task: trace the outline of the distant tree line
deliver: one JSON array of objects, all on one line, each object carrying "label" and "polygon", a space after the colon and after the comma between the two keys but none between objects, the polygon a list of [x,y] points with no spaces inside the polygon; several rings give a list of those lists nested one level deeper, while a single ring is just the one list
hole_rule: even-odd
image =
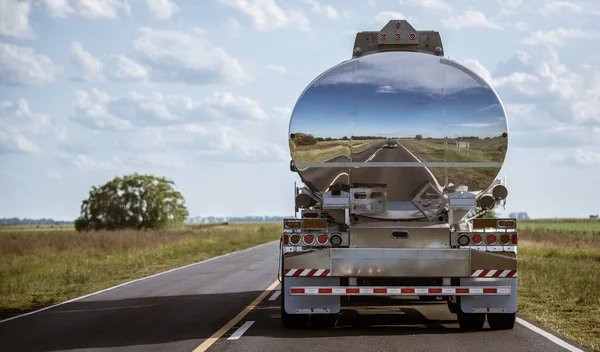
[{"label": "distant tree line", "polygon": [[47,218],[38,219],[22,218],[24,219],[14,217],[12,218],[0,218],[0,225],[10,225],[14,226],[23,225],[66,225],[73,224],[73,221],[59,221]]},{"label": "distant tree line", "polygon": [[[189,217],[184,220],[185,223],[241,223],[264,222],[279,222],[286,218],[293,218],[293,216],[253,216],[231,217],[201,216],[196,216],[194,217]],[[0,218],[0,226],[6,225],[7,226],[44,225],[70,225],[74,224],[74,221],[58,221],[51,219],[43,218],[45,219],[13,218]]]}]

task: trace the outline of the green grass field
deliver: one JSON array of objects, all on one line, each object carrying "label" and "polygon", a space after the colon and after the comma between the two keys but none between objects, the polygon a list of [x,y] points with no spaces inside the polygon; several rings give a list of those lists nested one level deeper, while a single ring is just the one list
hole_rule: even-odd
[{"label": "green grass field", "polygon": [[[180,230],[139,232],[135,231],[103,232],[82,234],[71,231],[41,230],[24,227],[0,230],[0,319],[66,300],[127,281],[219,255],[275,240],[280,237],[281,225],[277,223],[223,225],[221,226],[189,225]],[[520,233],[519,252],[519,313],[549,329],[559,333],[594,351],[600,351],[600,220],[530,220],[518,222]]]},{"label": "green grass field", "polygon": [[[470,148],[468,154],[463,150],[459,153],[454,144],[456,140],[449,140],[447,153],[445,146],[445,140],[439,139],[424,139],[420,140],[412,139],[399,139],[400,143],[419,158],[422,162],[502,162],[504,158],[504,154],[506,150],[506,140],[502,138],[496,138],[487,140],[470,140]],[[440,184],[444,183],[446,171],[448,174],[448,180],[456,185],[467,184],[470,190],[480,190],[488,186],[498,174],[500,168],[437,168],[433,167],[429,168]]]},{"label": "green grass field", "polygon": [[317,142],[317,144],[308,146],[296,146],[293,152],[294,160],[298,163],[320,162],[329,159],[338,155],[349,155],[351,147],[353,153],[359,152],[374,143],[381,142],[380,140],[371,140],[349,141],[336,140],[334,141],[325,141]]},{"label": "green grass field", "polygon": [[519,258],[518,284],[519,296],[519,310],[521,314],[543,326],[559,333],[594,351],[600,351],[600,220],[530,220],[518,222],[520,234],[518,254]]}]

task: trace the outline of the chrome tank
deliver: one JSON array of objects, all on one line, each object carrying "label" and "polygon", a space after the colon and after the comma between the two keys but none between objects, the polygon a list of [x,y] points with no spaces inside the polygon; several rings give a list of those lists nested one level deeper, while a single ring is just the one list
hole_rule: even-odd
[{"label": "chrome tank", "polygon": [[[486,188],[495,180],[504,161],[508,143],[508,129],[505,111],[501,101],[491,86],[475,73],[454,61],[427,53],[400,51],[389,51],[370,54],[343,62],[317,77],[303,92],[293,110],[289,127],[289,143],[292,159],[304,183],[314,191],[326,191],[335,183],[350,185],[367,184],[386,185],[389,204],[409,202],[414,192],[427,181],[442,189],[452,185],[468,191],[478,191]],[[351,163],[359,163],[328,168],[314,167],[316,163]],[[392,166],[366,167],[369,163],[396,163]]]}]

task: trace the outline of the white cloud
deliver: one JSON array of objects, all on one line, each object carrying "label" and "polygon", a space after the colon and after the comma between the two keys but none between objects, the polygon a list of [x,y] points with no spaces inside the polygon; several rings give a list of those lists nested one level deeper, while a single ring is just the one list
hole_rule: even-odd
[{"label": "white cloud", "polygon": [[174,14],[180,11],[180,7],[176,4],[168,0],[146,0],[146,3],[150,11],[153,13],[154,17],[160,20],[167,20],[171,19]]},{"label": "white cloud", "polygon": [[382,26],[386,25],[389,21],[394,20],[403,20],[401,19],[409,20],[409,18],[403,14],[398,12],[392,11],[381,11],[376,14],[374,22]]},{"label": "white cloud", "polygon": [[68,0],[41,0],[42,4],[50,14],[52,17],[59,18],[65,18],[70,15],[75,14],[75,10],[71,6]]},{"label": "white cloud", "polygon": [[38,143],[44,140],[64,140],[67,136],[66,129],[52,121],[47,115],[32,112],[28,101],[23,98],[18,101],[0,101],[0,154],[17,153],[38,153],[42,150]]},{"label": "white cloud", "polygon": [[570,153],[564,153],[560,155],[556,156],[550,157],[550,160],[559,165],[575,167],[592,168],[596,168],[600,167],[600,152],[596,152],[588,150],[584,150],[578,147],[574,152]]},{"label": "white cloud", "polygon": [[232,17],[228,17],[228,18],[225,24],[225,30],[231,35],[235,37],[237,37],[241,35],[242,31],[242,27],[238,20]]},{"label": "white cloud", "polygon": [[561,61],[557,51],[550,47],[530,53],[517,51],[514,57],[499,64],[493,76],[478,60],[464,60],[465,64],[491,83],[498,91],[507,111],[510,129],[511,142],[518,147],[536,148],[600,146],[600,99],[600,73],[595,69],[595,65],[567,65]]},{"label": "white cloud", "polygon": [[282,74],[287,72],[287,69],[282,65],[277,65],[269,64],[264,67],[272,71],[277,72]]},{"label": "white cloud", "polygon": [[459,30],[463,28],[484,28],[498,30],[504,29],[499,25],[486,18],[486,17],[483,13],[479,11],[467,10],[463,14],[440,21],[445,27],[450,28],[455,30]]},{"label": "white cloud", "polygon": [[257,30],[262,31],[274,30],[284,28],[297,28],[305,30],[309,29],[309,21],[301,12],[292,10],[286,11],[279,6],[275,0],[219,0],[220,3],[232,8],[243,13],[250,18]]},{"label": "white cloud", "polygon": [[47,170],[46,169],[45,174],[48,178],[57,179],[62,179],[62,176],[57,172],[51,170]]},{"label": "white cloud", "polygon": [[419,5],[427,9],[442,10],[452,10],[452,7],[444,0],[401,0],[400,3],[402,4],[415,5]]},{"label": "white cloud", "polygon": [[140,64],[133,60],[123,55],[111,55],[111,67],[109,70],[108,74],[112,79],[120,81],[146,81],[149,77],[149,69]]},{"label": "white cloud", "polygon": [[311,9],[314,13],[325,16],[329,19],[335,20],[343,17],[347,18],[349,16],[349,12],[345,11],[342,13],[331,5],[324,5],[320,3],[316,0],[301,0],[306,4],[311,6]]},{"label": "white cloud", "polygon": [[71,119],[90,129],[127,130],[142,127],[185,125],[184,129],[189,132],[197,133],[202,129],[191,127],[195,123],[245,120],[268,121],[269,116],[258,102],[247,97],[234,96],[231,92],[214,92],[211,96],[201,100],[181,95],[167,95],[156,92],[149,95],[144,95],[132,90],[122,97],[112,97],[107,93],[93,88],[90,92],[74,91],[74,109]]},{"label": "white cloud", "polygon": [[147,28],[140,28],[140,36],[134,39],[133,45],[139,59],[151,69],[150,76],[153,81],[162,82],[182,82],[192,84],[233,83],[237,84],[246,83],[252,79],[237,60],[229,55],[225,50],[212,44],[200,30],[193,33],[188,33],[171,30],[158,30]]},{"label": "white cloud", "polygon": [[123,9],[128,15],[130,11],[129,5],[127,0],[76,0],[73,5],[76,12],[81,16],[85,18],[93,18],[116,19],[119,17],[117,13],[119,9]]},{"label": "white cloud", "polygon": [[556,28],[548,31],[536,30],[528,37],[521,41],[522,44],[531,45],[538,45],[542,44],[555,46],[562,45],[565,40],[588,38],[600,38],[600,31],[586,31],[575,29]]},{"label": "white cloud", "polygon": [[71,16],[77,16],[89,19],[119,19],[118,11],[123,10],[127,15],[131,15],[131,10],[128,0],[38,0],[46,9],[52,17],[59,18],[67,18]]},{"label": "white cloud", "polygon": [[76,75],[72,76],[73,80],[86,81],[101,80],[103,77],[103,64],[89,52],[85,50],[79,42],[73,42],[71,45],[71,62],[75,67],[76,71]]},{"label": "white cloud", "polygon": [[[71,119],[84,127],[78,134],[60,146],[69,153],[65,161],[72,164],[77,159],[77,166],[83,168],[105,168],[122,165],[150,165],[158,154],[163,154],[164,163],[178,159],[182,163],[202,160],[227,161],[270,161],[283,157],[280,150],[285,150],[287,124],[291,108],[273,107],[269,113],[257,102],[247,97],[236,96],[228,92],[215,92],[210,96],[203,99],[195,99],[185,96],[156,93],[145,95],[132,91],[122,97],[113,97],[104,92],[94,89],[88,92],[76,91]],[[103,166],[92,161],[101,157],[108,158]],[[95,137],[89,138],[91,132]]]},{"label": "white cloud", "polygon": [[568,10],[575,12],[582,12],[585,8],[580,4],[568,1],[563,1],[559,0],[557,1],[550,1],[546,3],[545,2],[544,8],[552,12],[558,12]]},{"label": "white cloud", "polygon": [[0,84],[7,85],[32,86],[39,86],[49,84],[55,81],[60,70],[52,61],[49,57],[39,54],[31,47],[26,47],[13,44],[0,43]]},{"label": "white cloud", "polygon": [[29,1],[0,0],[0,35],[12,37],[21,39],[26,38],[32,38],[36,37],[34,30],[31,27],[29,21],[29,16],[31,9],[31,5]]}]

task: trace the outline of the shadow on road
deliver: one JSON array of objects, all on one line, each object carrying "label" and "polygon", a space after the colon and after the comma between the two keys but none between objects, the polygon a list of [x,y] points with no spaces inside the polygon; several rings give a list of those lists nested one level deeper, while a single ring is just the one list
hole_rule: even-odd
[{"label": "shadow on road", "polygon": [[[192,350],[224,325],[262,293],[258,291],[233,293],[209,294],[110,300],[96,300],[92,297],[0,324],[0,345],[4,351],[28,351],[35,352],[93,348],[122,347],[179,342],[181,348]],[[256,320],[256,324],[246,332],[244,336],[265,336],[278,338],[297,337],[400,335],[458,333],[458,329],[444,327],[443,324],[454,324],[457,320],[450,320],[444,302],[426,302],[403,300],[401,308],[392,301],[393,306],[368,308],[368,301],[353,302],[353,310],[343,310],[336,328],[325,330],[313,329],[289,330],[282,327],[280,319],[279,300],[271,301],[265,299],[245,320]],[[429,319],[416,309],[417,305],[423,308],[439,305],[440,319]]]}]

